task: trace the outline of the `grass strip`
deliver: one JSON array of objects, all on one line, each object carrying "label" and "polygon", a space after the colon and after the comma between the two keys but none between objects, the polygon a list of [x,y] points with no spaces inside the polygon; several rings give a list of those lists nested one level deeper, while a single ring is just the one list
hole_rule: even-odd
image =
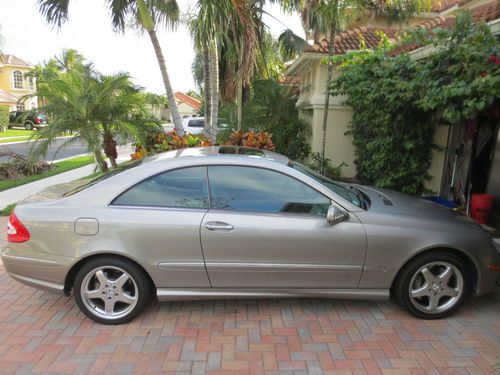
[{"label": "grass strip", "polygon": [[59,174],[74,169],[90,164],[94,162],[93,156],[84,155],[84,156],[77,157],[54,163],[55,167],[49,171],[43,172],[39,174],[28,176],[15,180],[10,180],[0,181],[0,191],[4,191],[19,186],[36,181]]}]

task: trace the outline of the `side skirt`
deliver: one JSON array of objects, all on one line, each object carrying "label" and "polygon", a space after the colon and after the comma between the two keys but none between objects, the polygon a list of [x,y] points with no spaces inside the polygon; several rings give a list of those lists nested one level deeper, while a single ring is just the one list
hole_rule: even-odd
[{"label": "side skirt", "polygon": [[387,300],[390,296],[390,289],[233,289],[229,288],[219,289],[208,289],[199,288],[195,289],[187,288],[157,288],[157,296],[159,301],[196,300],[224,299],[247,298],[305,297],[314,298],[358,299],[365,300]]}]

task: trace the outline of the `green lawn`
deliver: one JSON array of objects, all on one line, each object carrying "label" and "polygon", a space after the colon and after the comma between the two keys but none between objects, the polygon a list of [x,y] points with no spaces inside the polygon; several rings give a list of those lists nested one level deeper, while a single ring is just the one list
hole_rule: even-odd
[{"label": "green lawn", "polygon": [[35,131],[31,131],[20,129],[7,129],[7,131],[5,132],[0,132],[0,140],[1,138],[14,137],[28,137],[32,135]]},{"label": "green lawn", "polygon": [[0,216],[10,216],[10,215],[14,209],[16,205],[16,203],[13,203],[2,209],[0,209]]},{"label": "green lawn", "polygon": [[65,172],[76,168],[90,164],[94,162],[93,156],[82,156],[74,158],[55,163],[55,168],[49,171],[15,180],[0,181],[0,191],[2,191],[22,185],[36,181],[42,179]]}]

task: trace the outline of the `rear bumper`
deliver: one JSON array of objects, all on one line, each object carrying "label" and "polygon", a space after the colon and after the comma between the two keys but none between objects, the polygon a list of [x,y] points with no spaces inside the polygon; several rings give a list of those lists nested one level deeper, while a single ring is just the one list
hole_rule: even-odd
[{"label": "rear bumper", "polygon": [[2,262],[8,274],[17,281],[35,288],[44,290],[55,293],[63,294],[64,290],[64,283],[66,272],[66,267],[53,260],[37,259],[38,258],[16,256],[8,253],[6,248],[0,253]]}]

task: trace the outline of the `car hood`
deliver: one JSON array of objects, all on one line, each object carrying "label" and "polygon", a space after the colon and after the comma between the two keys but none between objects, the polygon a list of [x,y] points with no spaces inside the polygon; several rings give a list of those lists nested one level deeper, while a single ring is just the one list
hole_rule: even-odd
[{"label": "car hood", "polygon": [[384,189],[376,188],[369,186],[361,186],[355,185],[355,187],[365,193],[371,199],[371,205],[368,211],[370,212],[383,213],[420,219],[424,219],[428,221],[438,221],[440,222],[447,221],[455,223],[459,222],[473,224],[474,222],[468,217],[451,209],[420,197],[414,197],[406,194]]}]

